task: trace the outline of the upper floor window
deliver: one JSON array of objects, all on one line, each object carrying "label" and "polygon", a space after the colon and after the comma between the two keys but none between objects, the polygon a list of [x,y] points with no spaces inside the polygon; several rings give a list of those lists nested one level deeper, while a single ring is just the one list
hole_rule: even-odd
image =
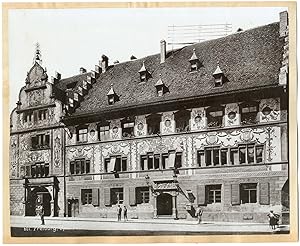
[{"label": "upper floor window", "polygon": [[109,158],[106,158],[104,161],[104,168],[105,172],[120,172],[127,171],[127,157],[121,156],[113,156]]},{"label": "upper floor window", "polygon": [[158,154],[150,153],[141,156],[141,170],[153,170],[173,168],[178,168],[182,167],[182,153],[180,152],[171,151],[168,153]]},{"label": "upper floor window", "polygon": [[176,132],[188,132],[190,129],[189,123],[190,117],[190,112],[187,110],[181,110],[183,111],[179,111],[174,114],[175,121],[176,127]]},{"label": "upper floor window", "polygon": [[81,126],[79,127],[78,127],[76,131],[77,131],[77,142],[87,142],[88,140],[88,127],[86,126]]},{"label": "upper floor window", "polygon": [[132,119],[126,118],[128,119],[124,119],[121,123],[122,123],[122,136],[125,138],[130,138],[134,137],[134,120]]},{"label": "upper floor window", "polygon": [[240,105],[241,117],[241,124],[255,124],[257,121],[258,106],[257,103],[253,102],[249,103],[243,103]]},{"label": "upper floor window", "polygon": [[[228,150],[226,148],[214,147],[207,147],[209,148],[205,148],[205,153],[204,151],[205,157],[205,162],[206,166],[210,166],[225,165],[227,164],[227,154]],[[198,163],[200,167],[201,165],[201,157],[199,158],[198,156]],[[200,151],[200,153],[198,152],[200,155],[201,153]]]},{"label": "upper floor window", "polygon": [[38,119],[39,121],[46,120],[48,112],[48,110],[46,109],[44,110],[39,110],[37,113]]},{"label": "upper floor window", "polygon": [[110,127],[108,122],[104,123],[102,123],[98,125],[98,138],[100,141],[104,141],[109,139],[109,133]]},{"label": "upper floor window", "polygon": [[90,173],[90,160],[80,159],[76,159],[75,161],[71,161],[70,164],[70,174],[85,174]]},{"label": "upper floor window", "polygon": [[50,136],[45,134],[38,134],[38,135],[31,137],[32,147],[34,149],[40,149],[49,148],[50,146]]},{"label": "upper floor window", "polygon": [[158,134],[160,133],[160,129],[161,115],[155,114],[151,114],[153,115],[148,116],[146,120],[147,122],[148,131],[148,135],[153,135]]},{"label": "upper floor window", "polygon": [[223,116],[224,112],[223,107],[211,107],[207,109],[206,113],[207,117],[207,121],[208,127],[221,127],[222,125],[223,120]]},{"label": "upper floor window", "polygon": [[42,163],[37,163],[30,165],[26,166],[25,175],[28,177],[45,177],[49,176],[49,163],[48,163],[40,162]]},{"label": "upper floor window", "polygon": [[33,120],[33,112],[31,111],[26,111],[28,112],[24,112],[23,115],[23,121],[24,123],[28,122],[32,122]]},{"label": "upper floor window", "polygon": [[247,203],[256,203],[257,201],[257,183],[248,183],[246,184],[240,184],[240,196],[241,202],[242,204]]}]

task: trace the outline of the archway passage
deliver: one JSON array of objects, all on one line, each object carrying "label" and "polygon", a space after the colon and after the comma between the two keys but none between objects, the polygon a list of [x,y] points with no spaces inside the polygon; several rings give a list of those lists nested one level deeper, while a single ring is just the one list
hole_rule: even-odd
[{"label": "archway passage", "polygon": [[50,200],[51,202],[51,196],[48,190],[44,187],[38,187],[36,188],[30,192],[28,197],[26,209],[26,216],[35,216],[36,214],[36,207],[39,205],[43,205],[44,209],[44,215],[46,216],[50,216],[51,214],[51,205]]},{"label": "archway passage", "polygon": [[171,195],[166,193],[161,193],[157,198],[157,215],[172,215],[172,208],[173,206],[172,201],[172,197]]}]

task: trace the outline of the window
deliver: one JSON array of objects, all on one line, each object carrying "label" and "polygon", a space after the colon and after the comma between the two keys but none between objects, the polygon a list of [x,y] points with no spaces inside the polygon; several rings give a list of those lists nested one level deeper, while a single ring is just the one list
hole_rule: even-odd
[{"label": "window", "polygon": [[220,127],[222,126],[223,116],[223,108],[221,107],[212,107],[208,109],[207,108],[206,115],[207,115],[208,127]]},{"label": "window", "polygon": [[209,185],[205,187],[206,189],[206,203],[209,204],[217,203],[221,203],[221,185]]},{"label": "window", "polygon": [[50,146],[50,136],[45,134],[38,134],[38,135],[31,137],[31,142],[33,150],[34,149],[42,149],[49,148]]},{"label": "window", "polygon": [[80,159],[76,159],[75,161],[71,161],[70,164],[70,173],[73,174],[85,174],[90,173],[90,160]]},{"label": "window", "polygon": [[240,194],[241,202],[242,204],[247,203],[256,203],[257,201],[257,183],[250,183],[246,184],[241,184],[240,187]]},{"label": "window", "polygon": [[36,163],[29,166],[26,166],[25,173],[26,176],[30,177],[45,177],[49,176],[49,163],[46,163],[42,162],[40,163]]},{"label": "window", "polygon": [[114,104],[115,100],[115,96],[113,95],[109,95],[108,98],[108,104],[110,105]]},{"label": "window", "polygon": [[88,204],[92,204],[92,189],[82,189],[81,192],[82,199],[82,203],[83,205]]},{"label": "window", "polygon": [[147,123],[148,131],[148,135],[155,135],[160,133],[160,128],[161,116],[156,114],[154,114],[147,117]]},{"label": "window", "polygon": [[98,138],[100,141],[104,141],[109,139],[109,132],[110,128],[109,127],[109,123],[104,123],[106,124],[99,124],[98,127]]},{"label": "window", "polygon": [[220,147],[207,147],[209,148],[205,148],[205,160],[206,166],[216,166],[222,164],[222,165],[226,165],[227,163],[227,149],[220,149]]},{"label": "window", "polygon": [[77,130],[77,141],[80,142],[87,142],[88,138],[88,127],[86,126],[80,126],[82,127],[78,127]]},{"label": "window", "polygon": [[205,165],[204,154],[204,150],[198,150],[197,153],[197,163],[200,168],[204,163]]},{"label": "window", "polygon": [[47,116],[47,109],[45,110],[39,110],[38,113],[38,119],[39,121],[46,120]]},{"label": "window", "polygon": [[189,125],[190,116],[190,112],[186,110],[182,110],[184,111],[180,111],[176,112],[174,116],[175,116],[176,132],[188,132],[190,130]]},{"label": "window", "polygon": [[243,103],[240,105],[241,117],[241,124],[254,124],[258,121],[256,119],[257,117],[258,107],[256,103],[252,102],[253,103]]},{"label": "window", "polygon": [[123,138],[130,138],[134,137],[134,121],[132,120],[127,119],[127,120],[122,122],[122,134]]},{"label": "window", "polygon": [[106,158],[104,161],[104,166],[105,172],[111,172],[115,171],[116,172],[120,172],[127,171],[127,157],[117,156],[113,156],[109,158]]},{"label": "window", "polygon": [[112,188],[111,191],[111,204],[122,204],[123,202],[123,188]]},{"label": "window", "polygon": [[198,70],[198,66],[199,62],[197,60],[189,62],[191,63],[191,72],[196,71]]},{"label": "window", "polygon": [[150,195],[149,188],[147,187],[137,187],[136,190],[136,200],[137,204],[144,204],[149,203],[150,199]]},{"label": "window", "polygon": [[23,115],[23,120],[24,124],[26,122],[32,122],[33,120],[33,112],[31,111],[27,111],[29,112],[24,112]]},{"label": "window", "polygon": [[157,154],[149,153],[146,155],[142,155],[141,158],[141,170],[154,170],[172,168],[178,168],[182,167],[182,153],[180,152],[170,151],[169,153]]}]

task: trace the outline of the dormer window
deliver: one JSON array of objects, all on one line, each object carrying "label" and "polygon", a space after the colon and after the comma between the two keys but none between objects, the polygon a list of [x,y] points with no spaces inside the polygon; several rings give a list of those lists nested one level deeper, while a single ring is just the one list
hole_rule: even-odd
[{"label": "dormer window", "polygon": [[108,103],[109,105],[113,105],[117,100],[118,97],[117,96],[113,88],[113,85],[111,85],[111,89],[109,91],[107,95],[108,99]]},{"label": "dormer window", "polygon": [[149,74],[146,68],[145,67],[144,61],[143,64],[140,70],[139,71],[140,77],[140,81],[142,82],[146,82],[148,79],[148,74]]},{"label": "dormer window", "polygon": [[155,86],[157,91],[157,95],[159,96],[163,96],[167,91],[167,87],[166,87],[161,78],[156,82]]},{"label": "dormer window", "polygon": [[190,70],[192,72],[196,71],[198,70],[200,66],[200,62],[197,56],[196,57],[195,49],[193,49],[193,53],[192,56],[189,61],[191,65]]},{"label": "dormer window", "polygon": [[223,85],[225,78],[224,74],[220,68],[219,65],[218,65],[214,73],[213,72],[213,76],[215,80],[215,87],[219,87]]}]

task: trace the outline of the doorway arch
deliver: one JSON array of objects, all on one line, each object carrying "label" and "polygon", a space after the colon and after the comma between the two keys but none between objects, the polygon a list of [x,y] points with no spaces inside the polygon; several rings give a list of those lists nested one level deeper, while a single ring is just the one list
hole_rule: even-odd
[{"label": "doorway arch", "polygon": [[157,198],[157,215],[160,216],[171,216],[172,214],[173,203],[172,202],[172,195],[171,195],[167,193],[161,193]]},{"label": "doorway arch", "polygon": [[39,205],[43,205],[44,209],[44,215],[46,216],[50,216],[51,214],[51,196],[48,190],[44,187],[35,187],[30,193],[28,199],[27,207],[26,211],[26,215],[29,216],[35,216],[36,214],[36,207]]}]

